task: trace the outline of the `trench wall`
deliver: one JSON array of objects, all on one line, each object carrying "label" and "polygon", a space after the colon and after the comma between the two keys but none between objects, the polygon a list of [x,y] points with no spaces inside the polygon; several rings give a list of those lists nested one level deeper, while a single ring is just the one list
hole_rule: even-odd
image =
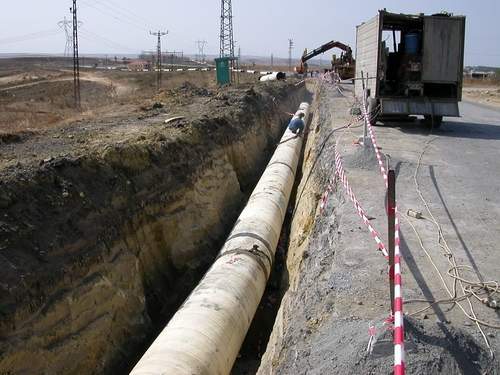
[{"label": "trench wall", "polygon": [[185,136],[172,139],[157,134],[137,142],[117,142],[78,158],[57,158],[26,174],[6,177],[0,185],[0,255],[5,271],[0,277],[0,373],[76,373],[83,374],[124,372],[131,367],[202,276],[217,254],[282,133],[288,117],[284,112],[291,112],[304,97],[306,89],[285,84],[249,90],[237,107],[223,115],[212,114],[191,124]]}]

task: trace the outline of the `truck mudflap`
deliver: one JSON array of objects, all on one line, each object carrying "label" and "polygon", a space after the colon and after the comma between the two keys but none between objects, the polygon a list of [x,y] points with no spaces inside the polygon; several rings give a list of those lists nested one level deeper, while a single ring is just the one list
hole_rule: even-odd
[{"label": "truck mudflap", "polygon": [[448,101],[436,99],[431,99],[423,100],[411,98],[412,99],[390,98],[380,98],[381,110],[381,114],[422,115],[448,116],[449,117],[459,117],[460,115],[457,101]]}]

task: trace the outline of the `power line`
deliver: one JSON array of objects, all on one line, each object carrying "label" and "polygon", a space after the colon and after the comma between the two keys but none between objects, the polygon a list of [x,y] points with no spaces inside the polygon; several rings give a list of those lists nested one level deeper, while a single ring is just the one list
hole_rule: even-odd
[{"label": "power line", "polygon": [[81,0],[81,2],[90,7],[105,15],[114,19],[118,21],[126,23],[142,31],[148,31],[147,27],[143,25],[139,25],[139,24],[135,22],[125,18],[116,14],[116,10],[109,10],[105,8],[101,8],[97,7],[100,5],[102,7],[103,5],[99,3],[93,3],[95,4],[90,3],[85,0]]},{"label": "power line", "polygon": [[[110,39],[95,33],[91,31],[84,27],[82,27],[79,31],[84,33],[83,38],[84,36],[88,40],[95,41],[93,40],[98,39],[106,44],[111,47],[116,49],[117,50],[122,50],[135,51],[134,49],[116,42]],[[84,35],[87,34],[89,35]]]},{"label": "power line", "polygon": [[61,33],[61,29],[47,29],[49,30],[45,30],[27,34],[11,37],[0,39],[0,44],[9,44],[22,42],[37,39],[56,35]]},{"label": "power line", "polygon": [[114,10],[115,11],[121,12],[124,16],[139,23],[151,26],[150,28],[156,29],[158,27],[152,27],[155,25],[150,25],[150,21],[142,17],[141,17],[134,12],[126,8],[122,5],[111,0],[106,0],[106,3],[102,0],[93,0],[100,3]]}]

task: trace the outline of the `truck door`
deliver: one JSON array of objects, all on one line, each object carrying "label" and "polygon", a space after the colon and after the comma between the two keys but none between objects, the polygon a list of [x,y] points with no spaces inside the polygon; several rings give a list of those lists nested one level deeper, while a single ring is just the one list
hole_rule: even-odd
[{"label": "truck door", "polygon": [[464,34],[465,28],[465,18],[461,17],[427,16],[424,19],[423,58],[423,65],[422,80],[425,82],[448,83],[458,83],[462,82],[463,66]]}]

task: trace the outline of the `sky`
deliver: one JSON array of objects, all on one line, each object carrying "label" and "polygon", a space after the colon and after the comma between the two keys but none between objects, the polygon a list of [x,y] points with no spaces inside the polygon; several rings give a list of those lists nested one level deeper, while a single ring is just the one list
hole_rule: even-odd
[{"label": "sky", "polygon": [[[466,28],[465,65],[500,66],[500,0],[494,0],[384,0],[301,0],[278,1],[274,0],[232,0],[235,47],[240,47],[243,55],[288,57],[288,38],[293,39],[295,47],[293,51],[294,58],[298,59],[304,48],[313,49],[330,40],[338,40],[355,47],[355,26],[375,16],[378,10],[385,8],[391,12],[432,14],[443,10],[467,17]],[[156,48],[156,37],[149,35],[149,31],[168,30],[168,35],[163,38],[163,49],[181,51],[188,55],[197,53],[196,40],[206,40],[205,54],[218,54],[220,21],[220,0],[78,0],[79,18],[82,22],[80,37],[80,50],[82,54],[100,53],[113,55],[118,54],[131,54]],[[0,53],[63,53],[66,39],[63,30],[58,27],[58,22],[66,18],[70,20],[69,9],[73,2],[69,0],[27,0],[21,1],[1,0],[2,4],[0,15]],[[332,52],[323,57],[328,60]]]}]

